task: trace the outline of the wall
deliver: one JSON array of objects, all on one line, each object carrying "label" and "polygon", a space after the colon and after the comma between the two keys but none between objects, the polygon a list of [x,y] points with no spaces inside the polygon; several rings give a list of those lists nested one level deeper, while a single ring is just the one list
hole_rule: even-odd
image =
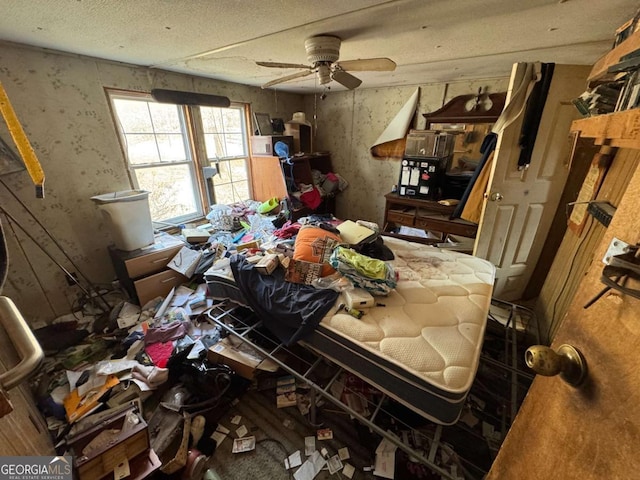
[{"label": "wall", "polygon": [[[385,195],[397,181],[399,160],[373,159],[369,152],[370,146],[415,90],[416,86],[365,89],[343,92],[330,92],[324,101],[315,95],[303,96],[139,67],[9,44],[0,44],[0,79],[46,173],[45,199],[35,199],[33,185],[26,171],[0,176],[0,203],[54,259],[70,271],[84,274],[93,284],[109,284],[115,275],[105,250],[111,241],[110,234],[90,196],[132,188],[103,87],[143,91],[156,87],[225,95],[233,101],[250,103],[252,110],[289,120],[294,112],[304,110],[309,120],[317,117],[315,150],[331,150],[335,170],[350,182],[350,187],[337,198],[337,214],[343,218],[359,218],[382,222]],[[2,293],[14,300],[25,317],[32,325],[47,323],[71,310],[80,292],[79,288],[68,286],[63,272],[21,229],[2,218],[10,255],[9,275]],[[422,113],[433,111],[456,95],[475,93],[481,87],[489,87],[490,92],[504,91],[509,83],[507,78],[453,83],[422,85],[413,128],[425,128]],[[8,191],[13,192],[48,230],[74,263],[68,260]],[[10,140],[4,124],[0,121],[0,136]]]},{"label": "wall", "polygon": [[[95,284],[109,284],[115,276],[107,254],[107,247],[111,241],[110,234],[90,196],[132,188],[110,112],[104,86],[148,92],[153,87],[226,95],[233,101],[250,103],[254,111],[270,113],[272,117],[291,118],[293,112],[303,110],[303,96],[263,90],[259,88],[164,72],[77,56],[61,54],[9,44],[0,44],[0,79],[45,171],[45,199],[35,199],[33,184],[25,171],[0,176],[0,204],[61,264],[70,271],[83,273]],[[37,325],[69,312],[80,291],[77,287],[68,286],[64,274],[16,225],[10,224],[1,216],[10,255],[9,275],[2,293],[14,300],[24,316],[31,325]],[[78,268],[69,261],[8,191],[14,193],[49,231]],[[4,123],[0,122],[0,136],[12,145]]]},{"label": "wall", "polygon": [[312,94],[305,98],[307,119],[317,118],[315,149],[331,151],[334,170],[350,182],[350,187],[337,197],[337,215],[342,218],[363,219],[380,223],[384,220],[384,197],[398,181],[400,159],[378,159],[371,156],[369,149],[417,88],[420,88],[417,110],[411,129],[425,129],[425,120],[422,114],[434,111],[456,96],[476,93],[478,89],[488,87],[489,94],[507,90],[509,78],[505,77],[459,82],[448,84],[427,84],[418,86],[359,89],[343,92],[329,92],[324,100]]}]

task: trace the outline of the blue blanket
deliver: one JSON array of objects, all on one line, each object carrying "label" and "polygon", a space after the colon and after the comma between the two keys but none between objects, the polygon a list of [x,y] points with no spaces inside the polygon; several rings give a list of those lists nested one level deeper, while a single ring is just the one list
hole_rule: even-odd
[{"label": "blue blanket", "polygon": [[284,281],[284,269],[278,268],[270,275],[262,275],[241,255],[233,255],[230,260],[230,264],[235,280],[245,299],[247,304],[258,316],[262,320],[265,327],[287,346],[292,345],[313,331],[334,305],[338,297],[338,292],[327,289],[317,289],[312,286]]}]

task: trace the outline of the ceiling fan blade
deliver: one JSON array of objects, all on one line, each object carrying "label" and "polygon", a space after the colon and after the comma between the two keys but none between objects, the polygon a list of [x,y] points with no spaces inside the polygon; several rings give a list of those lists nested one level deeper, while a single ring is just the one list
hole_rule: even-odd
[{"label": "ceiling fan blade", "polygon": [[347,71],[391,71],[395,70],[396,66],[395,62],[387,58],[372,58],[368,59],[364,59],[345,61],[340,61],[335,64],[341,69]]},{"label": "ceiling fan blade", "polygon": [[273,68],[295,68],[297,69],[302,68],[306,69],[311,68],[307,65],[299,64],[295,64],[275,62],[263,62],[257,61],[256,64],[260,66],[268,67]]},{"label": "ceiling fan blade", "polygon": [[[313,70],[309,69],[309,70],[297,73],[276,79],[266,83],[260,88],[267,88],[271,86],[307,76],[313,73]],[[304,67],[307,68],[309,67]]]},{"label": "ceiling fan blade", "polygon": [[344,71],[340,70],[334,70],[331,75],[331,78],[341,84],[347,88],[351,90],[357,88],[362,82],[361,80],[354,76]]}]

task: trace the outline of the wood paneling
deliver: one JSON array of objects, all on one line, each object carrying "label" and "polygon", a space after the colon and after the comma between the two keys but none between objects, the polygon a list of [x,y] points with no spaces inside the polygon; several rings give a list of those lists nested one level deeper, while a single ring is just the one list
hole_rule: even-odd
[{"label": "wood paneling", "polygon": [[[605,233],[606,228],[590,216],[580,236],[576,236],[573,232],[567,230],[557,252],[542,288],[535,307],[535,311],[538,318],[543,342],[549,342],[560,325],[569,305],[575,294],[579,284],[592,262],[602,260],[594,257],[595,249]],[[606,175],[596,199],[609,202],[617,207],[626,190],[632,174],[640,162],[640,152],[629,149],[619,149]]]}]

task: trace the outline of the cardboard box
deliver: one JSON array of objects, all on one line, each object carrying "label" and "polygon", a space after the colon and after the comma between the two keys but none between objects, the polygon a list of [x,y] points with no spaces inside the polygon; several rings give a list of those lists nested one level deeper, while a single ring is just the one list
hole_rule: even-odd
[{"label": "cardboard box", "polygon": [[251,380],[254,378],[255,370],[257,369],[274,372],[279,368],[273,361],[266,359],[258,352],[253,349],[241,340],[233,336],[228,336],[210,347],[207,353],[207,357],[210,362],[226,364],[242,377]]},{"label": "cardboard box", "polygon": [[265,275],[269,275],[275,270],[279,263],[279,259],[277,254],[267,254],[262,257],[254,267],[259,273]]}]

